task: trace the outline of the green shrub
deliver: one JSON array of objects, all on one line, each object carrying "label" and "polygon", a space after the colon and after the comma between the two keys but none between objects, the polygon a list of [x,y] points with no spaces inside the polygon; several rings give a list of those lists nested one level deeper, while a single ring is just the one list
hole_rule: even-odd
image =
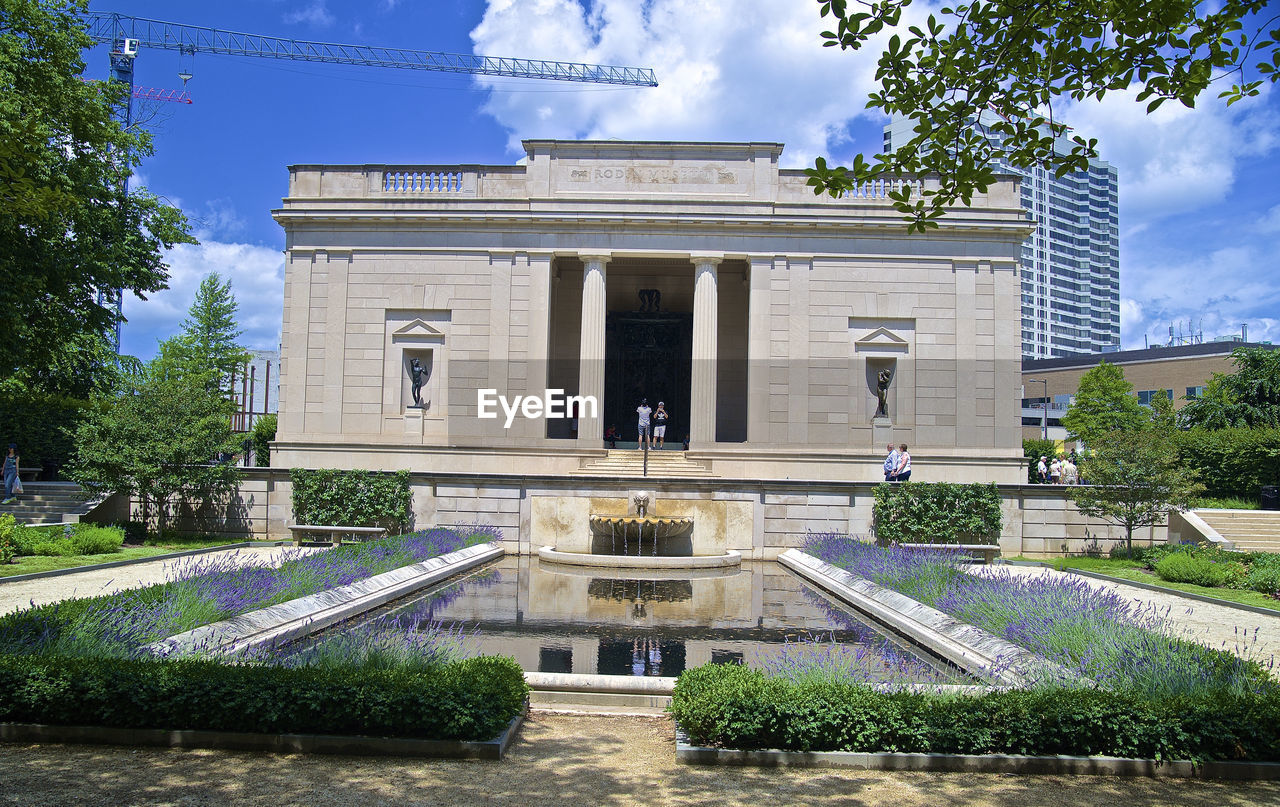
[{"label": "green shrub", "polygon": [[327,469],[308,470],[295,468],[291,472],[294,517],[297,523],[330,526],[383,526],[393,533],[402,531],[408,526],[411,516],[411,495],[408,470],[389,473]]},{"label": "green shrub", "polygon": [[518,664],[510,658],[481,657],[443,664],[430,670],[411,673],[353,667],[333,669],[273,667],[248,664],[228,665],[206,660],[147,660],[0,655],[0,721],[115,727],[287,733],[350,734],[448,740],[489,740],[498,735],[522,708],[529,692]]},{"label": "green shrub", "polygon": [[84,555],[105,554],[119,552],[123,544],[124,538],[124,530],[118,527],[106,527],[89,524],[78,524],[72,533],[71,540],[76,550],[75,554]]},{"label": "green shrub", "polygon": [[119,551],[124,541],[124,530],[116,526],[105,527],[87,523],[80,523],[75,525],[19,526],[15,532],[14,541],[18,556],[70,556],[113,553]]},{"label": "green shrub", "polygon": [[1233,759],[1265,761],[1280,760],[1280,697],[1276,694],[1230,696],[1222,695],[1151,699],[1099,689],[1039,689],[995,691],[978,696],[876,691],[863,685],[785,681],[739,665],[709,665],[684,672],[676,683],[670,710],[693,744],[743,749],[824,750],[965,754],[1096,755],[1165,759]]},{"label": "green shrub", "polygon": [[1167,556],[1155,564],[1155,572],[1162,579],[1167,581],[1185,583],[1207,587],[1222,587],[1231,579],[1232,571],[1229,564],[1219,562],[1187,552],[1176,552]]},{"label": "green shrub", "polygon": [[1280,596],[1280,554],[1255,553],[1249,565],[1247,575],[1243,582],[1243,587],[1258,592],[1275,596]]},{"label": "green shrub", "polygon": [[1207,496],[1257,498],[1260,486],[1280,484],[1280,428],[1233,428],[1214,430],[1196,428],[1183,432],[1177,432],[1174,436],[1180,462],[1195,470]]},{"label": "green shrub", "polygon": [[270,467],[270,442],[276,438],[278,422],[277,414],[268,414],[257,418],[254,422],[250,437],[252,443],[255,463],[256,467]]},{"label": "green shrub", "polygon": [[0,564],[10,564],[17,553],[14,538],[16,527],[15,518],[10,514],[2,514],[0,518]]},{"label": "green shrub", "polygon": [[882,483],[876,487],[873,513],[875,534],[880,543],[974,543],[995,544],[999,536],[1002,522],[1001,497],[995,484],[912,483]]}]

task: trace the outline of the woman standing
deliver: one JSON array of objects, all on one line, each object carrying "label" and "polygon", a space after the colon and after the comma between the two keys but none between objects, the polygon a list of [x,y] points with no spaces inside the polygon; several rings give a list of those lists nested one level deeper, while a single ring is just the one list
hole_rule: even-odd
[{"label": "woman standing", "polygon": [[907,444],[904,443],[899,445],[899,456],[896,469],[895,480],[901,482],[909,481],[912,469],[911,460]]},{"label": "woman standing", "polygon": [[4,457],[2,469],[5,497],[3,503],[7,504],[15,500],[15,487],[21,485],[18,481],[19,459],[16,443],[10,443],[5,457]]}]

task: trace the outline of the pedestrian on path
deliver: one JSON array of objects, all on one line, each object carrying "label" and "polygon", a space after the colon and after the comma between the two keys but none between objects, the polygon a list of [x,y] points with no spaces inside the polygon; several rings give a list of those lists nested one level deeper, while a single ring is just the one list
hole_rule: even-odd
[{"label": "pedestrian on path", "polygon": [[19,457],[17,444],[11,442],[8,447],[7,453],[3,461],[2,471],[4,488],[4,505],[13,502],[18,494],[23,493],[19,476]]},{"label": "pedestrian on path", "polygon": [[883,464],[884,482],[891,482],[896,480],[896,470],[899,457],[896,447],[890,442],[886,447],[888,454]]}]

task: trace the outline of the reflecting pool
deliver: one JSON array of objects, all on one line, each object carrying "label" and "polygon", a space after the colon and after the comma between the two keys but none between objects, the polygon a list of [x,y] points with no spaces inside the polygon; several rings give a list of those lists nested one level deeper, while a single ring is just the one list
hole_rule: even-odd
[{"label": "reflecting pool", "polygon": [[280,651],[299,654],[341,632],[367,631],[371,626],[391,621],[409,631],[439,624],[466,635],[465,642],[472,653],[513,656],[526,671],[631,676],[676,676],[685,669],[711,662],[733,662],[768,668],[838,642],[842,654],[854,654],[869,680],[963,681],[965,676],[899,640],[888,636],[774,562],[748,562],[726,569],[654,572],[648,577],[633,569],[601,569],[554,564],[528,556],[509,556],[458,578],[350,620]]}]

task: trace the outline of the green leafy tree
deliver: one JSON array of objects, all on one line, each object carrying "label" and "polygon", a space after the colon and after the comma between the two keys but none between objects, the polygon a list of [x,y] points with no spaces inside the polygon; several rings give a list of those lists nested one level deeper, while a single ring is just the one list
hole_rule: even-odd
[{"label": "green leafy tree", "polygon": [[154,512],[158,532],[162,534],[174,499],[208,498],[228,492],[239,480],[240,474],[234,463],[219,461],[239,450],[230,430],[231,403],[216,384],[211,370],[191,370],[182,357],[191,348],[178,337],[161,344],[161,353],[144,367],[141,373],[128,379],[123,393],[112,398],[82,421],[75,435],[76,455],[69,473],[73,479],[93,491],[136,495],[142,499],[144,520],[149,521]]},{"label": "green leafy tree", "polygon": [[1150,422],[1150,416],[1138,402],[1131,384],[1126,381],[1121,367],[1102,361],[1082,376],[1074,400],[1062,417],[1061,422],[1071,436],[1091,445],[1097,439],[1113,431],[1128,431],[1138,429]]},{"label": "green leafy tree", "polygon": [[1185,510],[1192,506],[1192,499],[1204,489],[1196,482],[1194,474],[1179,461],[1176,449],[1169,437],[1156,428],[1147,427],[1108,433],[1092,440],[1090,454],[1083,459],[1081,470],[1089,485],[1069,488],[1080,512],[1124,528],[1127,552],[1132,552],[1132,537],[1135,529],[1165,523],[1170,509]]},{"label": "green leafy tree", "polygon": [[25,369],[53,367],[72,352],[67,349],[86,334],[102,334],[114,326],[118,316],[113,306],[96,302],[100,290],[123,289],[141,296],[165,288],[168,273],[161,253],[176,243],[191,241],[183,214],[145,191],[126,192],[126,179],[152,148],[147,132],[126,130],[112,118],[112,105],[122,100],[125,90],[112,84],[82,82],[83,50],[93,45],[78,14],[87,8],[87,0],[5,0],[0,6],[0,180],[0,334],[0,378]]},{"label": "green leafy tree", "polygon": [[1179,414],[1184,426],[1217,429],[1237,427],[1260,428],[1280,426],[1280,351],[1259,347],[1238,347],[1231,354],[1234,372],[1228,374],[1214,373],[1202,395],[1187,402]]},{"label": "green leafy tree", "polygon": [[278,419],[276,414],[266,414],[257,417],[254,421],[250,437],[252,444],[256,467],[270,467],[270,443],[275,439],[278,425]]},{"label": "green leafy tree", "polygon": [[829,166],[820,158],[808,173],[816,193],[840,194],[872,179],[909,174],[936,174],[940,184],[913,201],[907,189],[895,194],[895,207],[905,215],[913,232],[935,226],[946,207],[969,200],[993,184],[1001,156],[1016,167],[1041,166],[1061,175],[1087,169],[1088,159],[1097,157],[1096,140],[1072,133],[1053,113],[1054,101],[1096,99],[1137,84],[1136,101],[1146,102],[1148,113],[1170,99],[1191,108],[1212,84],[1232,75],[1239,82],[1219,93],[1230,103],[1259,93],[1263,82],[1280,80],[1280,30],[1267,30],[1277,19],[1266,15],[1267,0],[1208,3],[1177,0],[1120,3],[1097,0],[1045,0],[1033,3],[970,1],[940,11],[918,26],[905,26],[902,16],[913,0],[881,0],[875,3],[819,0],[821,16],[835,18],[836,30],[823,32],[824,45],[858,51],[880,32],[893,32],[877,63],[876,80],[881,84],[866,106],[916,121],[915,136],[892,153],[875,155],[872,163],[859,154],[851,167]]},{"label": "green leafy tree", "polygon": [[252,357],[236,342],[242,333],[236,322],[238,304],[233,294],[230,279],[222,281],[217,273],[211,273],[202,280],[186,318],[182,324],[182,339],[175,343],[175,358],[189,366],[192,371],[211,370],[220,387],[226,389],[232,376]]}]

